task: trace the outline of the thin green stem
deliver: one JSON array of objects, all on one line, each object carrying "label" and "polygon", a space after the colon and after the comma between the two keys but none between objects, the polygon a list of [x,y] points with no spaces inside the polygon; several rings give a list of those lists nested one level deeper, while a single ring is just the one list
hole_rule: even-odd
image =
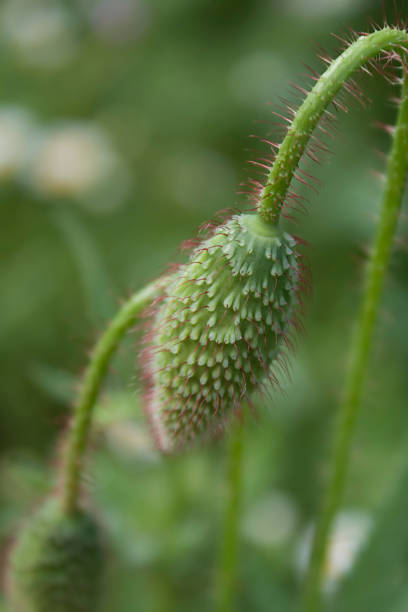
[{"label": "thin green stem", "polygon": [[243,438],[243,424],[240,420],[236,425],[232,433],[228,450],[227,485],[228,486],[225,518],[224,516],[223,536],[218,574],[217,607],[217,612],[231,612],[234,608],[238,563],[239,524],[242,486],[242,460]]},{"label": "thin green stem", "polygon": [[321,607],[321,584],[331,526],[340,504],[345,481],[352,438],[359,407],[362,390],[373,340],[373,331],[377,316],[402,201],[408,167],[408,80],[405,72],[403,83],[400,106],[387,168],[386,182],[377,231],[371,256],[368,265],[364,293],[351,348],[351,356],[348,375],[345,386],[344,400],[340,410],[336,441],[332,463],[332,472],[320,520],[316,531],[307,580],[306,596],[304,609],[308,612],[317,612]]},{"label": "thin green stem", "polygon": [[398,53],[400,46],[408,45],[408,35],[403,29],[387,28],[359,38],[352,44],[335,60],[331,64],[319,79],[298,110],[295,117],[289,127],[286,136],[281,144],[260,199],[258,210],[259,215],[267,222],[277,224],[279,220],[282,208],[287,197],[288,190],[312,134],[323,114],[328,113],[327,108],[342,87],[354,72],[380,53],[395,48]]},{"label": "thin green stem", "polygon": [[155,298],[159,291],[159,283],[153,283],[133,295],[122,307],[110,323],[92,351],[79,394],[68,438],[65,458],[62,468],[62,505],[66,512],[72,512],[76,507],[80,492],[81,476],[84,456],[87,445],[93,410],[98,394],[105,377],[111,357],[125,333],[134,322],[136,316]]}]

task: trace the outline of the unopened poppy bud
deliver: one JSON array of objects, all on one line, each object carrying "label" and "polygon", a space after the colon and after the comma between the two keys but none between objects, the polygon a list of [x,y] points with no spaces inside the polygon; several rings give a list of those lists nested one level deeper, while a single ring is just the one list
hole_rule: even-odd
[{"label": "unopened poppy bud", "polygon": [[177,269],[167,285],[163,299],[157,305],[151,328],[146,337],[146,348],[141,361],[147,384],[146,407],[158,445],[163,451],[170,451],[191,441],[197,436],[222,429],[229,416],[238,410],[244,400],[250,400],[252,394],[269,380],[274,380],[273,368],[296,321],[303,281],[301,274],[302,268],[298,251],[298,240],[276,227],[265,224],[257,215],[234,215],[228,222],[217,227],[211,236],[194,249],[188,262]]},{"label": "unopened poppy bud", "polygon": [[100,529],[91,515],[84,511],[77,510],[68,515],[63,512],[56,500],[47,502],[27,523],[18,536],[10,557],[8,592],[12,612],[96,612],[98,606],[104,557]]}]

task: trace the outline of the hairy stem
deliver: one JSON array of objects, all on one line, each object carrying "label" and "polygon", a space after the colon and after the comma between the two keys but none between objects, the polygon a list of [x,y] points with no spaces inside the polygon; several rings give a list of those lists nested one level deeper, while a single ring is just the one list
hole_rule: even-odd
[{"label": "hairy stem", "polygon": [[234,602],[236,591],[236,580],[238,565],[238,538],[242,482],[242,458],[243,436],[243,424],[240,420],[236,425],[232,433],[228,450],[227,487],[228,485],[226,509],[224,520],[220,562],[218,573],[217,612],[231,612],[234,608]]},{"label": "hairy stem", "polygon": [[110,323],[93,350],[85,374],[76,405],[72,423],[68,436],[66,453],[62,469],[62,503],[66,512],[71,512],[76,508],[80,491],[81,475],[84,455],[87,445],[93,410],[98,394],[105,377],[111,357],[125,333],[134,322],[136,316],[155,298],[159,291],[159,283],[152,283],[132,296],[122,307]]},{"label": "hairy stem", "polygon": [[279,149],[261,196],[258,208],[258,212],[264,221],[276,224],[279,220],[282,207],[286,200],[289,187],[312,134],[323,114],[338,92],[354,72],[380,53],[394,48],[398,51],[400,46],[407,45],[408,41],[408,35],[403,29],[387,28],[359,38],[352,44],[335,60],[331,64],[319,79],[298,110]]},{"label": "hairy stem", "polygon": [[352,343],[349,370],[345,385],[344,400],[340,410],[336,441],[332,463],[332,473],[322,513],[315,535],[308,576],[304,609],[308,612],[317,612],[321,607],[321,584],[331,526],[340,504],[344,486],[352,437],[360,402],[361,394],[373,339],[373,333],[395,233],[402,201],[408,166],[408,80],[405,70],[399,111],[387,168],[386,182],[377,231],[367,270],[365,289]]}]

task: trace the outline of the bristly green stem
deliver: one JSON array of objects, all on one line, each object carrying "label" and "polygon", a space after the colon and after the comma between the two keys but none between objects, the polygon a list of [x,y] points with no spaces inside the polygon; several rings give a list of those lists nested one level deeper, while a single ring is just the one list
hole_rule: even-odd
[{"label": "bristly green stem", "polygon": [[408,45],[408,35],[404,30],[386,27],[384,29],[359,38],[352,44],[336,59],[332,63],[319,79],[298,110],[279,149],[261,196],[258,208],[258,212],[264,221],[275,224],[279,221],[281,211],[287,197],[289,187],[314,130],[325,111],[342,87],[355,71],[380,53],[394,48],[398,52],[400,46]]},{"label": "bristly green stem", "polygon": [[[374,247],[369,261],[365,291],[352,345],[350,367],[345,387],[344,402],[341,407],[330,482],[320,521],[317,527],[306,584],[305,612],[317,612],[321,607],[321,583],[331,525],[339,506],[343,491],[353,431],[357,416],[364,379],[372,343],[373,332],[400,210],[408,165],[408,89],[406,77],[406,68],[403,61],[404,75],[401,102],[390,155],[388,162],[386,184]],[[319,79],[297,112],[280,147],[260,199],[257,213],[265,222],[277,224],[284,204],[288,195],[288,190],[302,156],[317,124],[330,103],[355,70],[382,52],[395,49],[401,56],[405,56],[408,43],[408,34],[403,30],[388,27],[357,40],[333,62]]]},{"label": "bristly green stem", "polygon": [[136,293],[128,300],[124,304],[110,323],[93,350],[89,361],[78,397],[70,430],[68,435],[66,452],[62,469],[62,506],[68,514],[76,508],[80,492],[81,476],[84,456],[87,445],[93,409],[100,389],[106,374],[111,357],[125,333],[134,322],[138,314],[151,303],[158,294],[160,285],[156,282],[149,285]]},{"label": "bristly green stem", "polygon": [[399,111],[393,139],[392,147],[388,161],[385,187],[376,237],[368,266],[364,294],[352,344],[349,371],[345,386],[344,400],[340,410],[337,434],[332,465],[332,472],[321,517],[316,531],[307,580],[305,607],[306,612],[317,612],[321,607],[321,583],[331,526],[341,501],[350,450],[352,436],[360,402],[361,394],[373,339],[373,332],[383,288],[402,201],[408,167],[408,79],[405,68]]},{"label": "bristly green stem", "polygon": [[226,509],[223,526],[220,563],[218,571],[217,598],[216,606],[217,612],[232,612],[235,600],[238,558],[239,525],[242,485],[242,470],[243,424],[240,420],[235,426],[234,430],[231,434],[230,444],[228,449],[227,484],[228,489],[227,494]]},{"label": "bristly green stem", "polygon": [[[406,83],[404,85],[396,132],[388,167],[388,175],[380,222],[374,249],[369,267],[366,290],[361,315],[353,344],[352,357],[345,401],[340,414],[340,422],[333,466],[333,475],[329,487],[327,500],[316,534],[307,581],[305,607],[306,612],[318,612],[320,604],[322,573],[326,555],[327,541],[331,525],[339,505],[343,489],[351,438],[357,414],[363,381],[370,351],[374,326],[402,198],[408,155]],[[319,79],[297,112],[279,149],[259,201],[258,214],[267,223],[278,224],[282,208],[286,200],[289,188],[313,132],[329,105],[354,72],[382,52],[394,49],[403,54],[408,42],[408,35],[403,29],[387,28],[361,37],[352,44],[333,62]],[[219,579],[218,602],[218,612],[232,612],[234,603],[233,594],[237,567],[237,522],[241,480],[241,437],[233,438],[230,454],[230,492]]]}]

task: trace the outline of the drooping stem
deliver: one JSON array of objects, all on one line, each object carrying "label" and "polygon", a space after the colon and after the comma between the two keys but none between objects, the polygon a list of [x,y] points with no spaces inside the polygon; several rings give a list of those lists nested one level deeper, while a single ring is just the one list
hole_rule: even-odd
[{"label": "drooping stem", "polygon": [[110,323],[92,351],[76,404],[72,422],[68,436],[66,451],[62,468],[62,503],[64,510],[68,513],[76,508],[80,491],[81,477],[84,456],[87,445],[93,410],[98,394],[105,377],[111,357],[125,333],[134,322],[136,317],[157,295],[159,291],[159,283],[152,283],[132,296],[122,307]]},{"label": "drooping stem", "polygon": [[405,68],[399,111],[393,139],[392,147],[388,161],[385,187],[375,241],[368,264],[364,293],[359,316],[356,325],[351,350],[349,370],[345,385],[344,399],[340,409],[336,440],[332,464],[332,471],[323,509],[316,531],[307,580],[305,603],[305,612],[317,612],[321,607],[321,588],[323,572],[331,526],[340,504],[343,491],[351,443],[373,339],[373,332],[383,288],[400,211],[408,168],[408,79]]},{"label": "drooping stem", "polygon": [[380,53],[395,48],[398,52],[400,46],[407,45],[408,41],[408,35],[404,30],[387,27],[381,30],[359,38],[352,44],[336,59],[332,63],[319,79],[298,110],[280,147],[270,172],[259,202],[258,212],[264,221],[275,224],[279,221],[281,211],[286,199],[288,190],[300,161],[313,132],[326,109],[346,82],[354,72]]},{"label": "drooping stem", "polygon": [[218,571],[217,598],[216,606],[217,612],[232,612],[234,608],[238,562],[239,524],[242,484],[242,459],[243,437],[243,423],[238,421],[232,433],[228,449],[227,484],[227,494],[226,507],[222,535],[220,562]]}]

